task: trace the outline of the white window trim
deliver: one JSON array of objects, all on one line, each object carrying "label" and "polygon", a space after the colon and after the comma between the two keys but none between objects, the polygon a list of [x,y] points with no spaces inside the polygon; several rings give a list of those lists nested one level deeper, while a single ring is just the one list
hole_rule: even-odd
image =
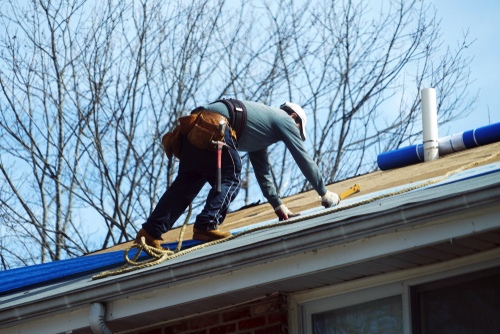
[{"label": "white window trim", "polygon": [[410,293],[410,287],[412,286],[495,267],[500,266],[500,249],[495,249],[488,251],[431,265],[379,275],[304,292],[289,295],[289,333],[294,334],[304,333],[312,334],[311,314],[349,306],[382,298],[402,294],[403,304],[403,318],[404,334],[411,334]]}]

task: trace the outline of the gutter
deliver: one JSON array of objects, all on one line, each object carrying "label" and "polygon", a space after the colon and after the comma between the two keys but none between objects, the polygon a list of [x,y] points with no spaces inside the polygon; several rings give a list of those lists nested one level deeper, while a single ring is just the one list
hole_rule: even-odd
[{"label": "gutter", "polygon": [[390,200],[382,200],[364,206],[311,219],[314,225],[305,230],[296,231],[256,243],[233,247],[222,252],[212,252],[187,261],[182,261],[168,265],[162,265],[133,273],[102,280],[81,288],[51,296],[35,301],[31,300],[0,311],[0,328],[15,325],[32,320],[36,317],[51,315],[88,306],[91,302],[94,308],[90,317],[98,330],[108,329],[104,323],[104,305],[94,302],[119,300],[131,295],[153,290],[158,287],[166,287],[232,271],[276,259],[287,257],[310,250],[343,243],[422,223],[432,218],[456,215],[462,212],[486,206],[496,205],[500,200],[500,172],[482,176],[483,187],[479,186],[476,178],[426,189],[395,197]]}]

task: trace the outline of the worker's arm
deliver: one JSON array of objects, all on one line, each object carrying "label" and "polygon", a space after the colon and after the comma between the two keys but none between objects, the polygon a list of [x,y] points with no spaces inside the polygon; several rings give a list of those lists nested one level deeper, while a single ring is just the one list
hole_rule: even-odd
[{"label": "worker's arm", "polygon": [[251,162],[259,185],[261,189],[264,196],[272,206],[275,209],[281,205],[283,205],[276,191],[270,169],[270,164],[269,164],[267,148],[248,153]]},{"label": "worker's arm", "polygon": [[290,117],[282,117],[280,126],[276,129],[280,132],[281,138],[284,143],[292,155],[292,156],[303,174],[320,196],[326,195],[327,191],[321,175],[317,166],[305,149],[304,143],[301,138],[299,130],[293,119]]},{"label": "worker's arm", "polygon": [[299,216],[301,214],[291,212],[282,202],[277,193],[270,171],[270,166],[268,158],[267,148],[253,152],[249,152],[249,156],[257,179],[260,187],[264,195],[273,208],[280,221]]}]

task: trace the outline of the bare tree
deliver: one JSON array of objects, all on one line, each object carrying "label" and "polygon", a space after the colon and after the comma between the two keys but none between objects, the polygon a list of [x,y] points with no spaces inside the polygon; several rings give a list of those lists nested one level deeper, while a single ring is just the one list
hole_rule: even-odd
[{"label": "bare tree", "polygon": [[[8,225],[19,241],[19,247],[26,247],[29,260],[45,262],[47,256],[52,260],[60,259],[63,251],[72,256],[88,251],[85,245],[80,243],[81,235],[71,219],[76,179],[66,171],[79,169],[78,154],[82,140],[81,124],[74,118],[85,118],[81,114],[65,112],[77,96],[71,95],[72,64],[78,61],[78,50],[73,47],[73,39],[83,29],[81,18],[76,14],[84,3],[76,1],[71,3],[31,2],[23,8],[15,2],[4,3],[2,9],[2,24],[6,32],[2,38],[0,85],[2,94],[0,126],[2,130],[2,141],[0,155],[0,169],[3,182],[8,185],[10,197],[1,203],[4,213],[13,224]],[[33,243],[38,243],[39,252],[31,248]],[[71,237],[67,234],[71,228]]]},{"label": "bare tree", "polygon": [[[414,125],[420,120],[420,90],[426,86],[435,87],[438,92],[438,113],[440,122],[445,123],[469,112],[475,101],[475,97],[467,98],[470,58],[464,57],[463,52],[469,45],[465,35],[463,41],[455,51],[448,49],[440,59],[435,59],[443,45],[440,36],[439,20],[430,6],[421,1],[386,1],[378,13],[368,7],[368,2],[347,0],[339,2],[325,1],[315,4],[310,9],[310,20],[306,29],[295,29],[293,33],[294,57],[289,66],[293,71],[293,81],[287,78],[295,98],[311,116],[309,136],[312,142],[311,152],[325,179],[329,183],[374,170],[377,154],[411,143],[421,137],[421,130]],[[289,194],[311,188],[302,177],[281,192]],[[280,174],[289,169],[283,158],[281,164]]]},{"label": "bare tree", "polygon": [[[445,123],[464,113],[475,100],[467,98],[469,59],[462,57],[466,42],[436,58],[442,47],[436,13],[422,1],[390,0],[377,13],[362,1],[305,1],[297,4],[292,0],[243,2],[234,8],[222,0],[171,1],[167,3],[157,0],[109,0],[105,2],[28,0],[22,5],[13,0],[0,4],[0,191],[0,221],[3,231],[0,241],[0,256],[2,269],[77,256],[129,240],[134,236],[176,174],[178,160],[167,160],[161,146],[161,136],[177,125],[177,120],[195,108],[223,97],[234,97],[277,106],[285,101],[292,101],[303,106],[308,116],[308,147],[327,183],[374,170],[376,154],[415,141],[419,134],[419,90],[425,85],[437,88],[440,123]],[[269,149],[276,186],[283,196],[310,189],[303,177],[293,177],[297,168],[281,143]],[[246,197],[240,203],[249,204],[249,188],[255,185],[248,159],[243,156]],[[90,219],[107,232],[97,240],[88,228]],[[193,205],[200,209],[205,197],[201,194]]]}]

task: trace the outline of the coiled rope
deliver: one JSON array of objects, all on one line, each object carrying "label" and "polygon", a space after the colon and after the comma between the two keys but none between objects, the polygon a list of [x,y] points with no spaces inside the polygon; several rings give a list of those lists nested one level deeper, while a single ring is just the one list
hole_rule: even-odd
[{"label": "coiled rope", "polygon": [[[181,251],[180,251],[182,244],[184,232],[192,212],[192,205],[190,204],[188,216],[186,218],[180,232],[178,247],[174,251],[166,250],[161,250],[148,246],[145,242],[145,238],[141,237],[141,244],[133,244],[126,248],[124,252],[125,261],[128,262],[123,266],[113,270],[105,271],[93,276],[92,279],[94,280],[126,273],[136,270],[156,265],[168,260],[176,258],[197,250],[232,240],[251,233],[275,227],[293,224],[309,219],[314,218],[364,205],[385,198],[390,197],[435,184],[463,171],[473,168],[481,164],[491,160],[499,156],[500,152],[498,152],[480,160],[468,164],[449,172],[442,176],[404,189],[381,195],[355,203],[341,207],[336,207],[313,214],[278,222],[263,226],[253,228],[225,238],[206,243]],[[153,258],[140,262],[135,262],[143,250]],[[138,248],[137,252],[133,258],[129,260],[128,253],[132,248]]]}]

